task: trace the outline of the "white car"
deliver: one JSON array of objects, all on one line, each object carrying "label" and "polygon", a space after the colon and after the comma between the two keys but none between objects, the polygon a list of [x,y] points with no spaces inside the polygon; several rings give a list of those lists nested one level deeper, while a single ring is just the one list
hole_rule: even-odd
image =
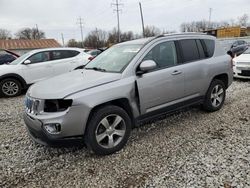
[{"label": "white car", "polygon": [[234,67],[233,65],[234,77],[237,78],[245,78],[250,79],[250,49],[249,47],[246,51],[239,56],[238,56],[233,59],[233,63]]},{"label": "white car", "polygon": [[9,97],[13,97],[21,94],[22,89],[26,88],[30,85],[39,81],[58,75],[75,70],[76,69],[84,67],[89,61],[90,55],[77,48],[48,48],[46,49],[42,49],[30,51],[9,64],[3,65],[0,66],[0,96]]}]

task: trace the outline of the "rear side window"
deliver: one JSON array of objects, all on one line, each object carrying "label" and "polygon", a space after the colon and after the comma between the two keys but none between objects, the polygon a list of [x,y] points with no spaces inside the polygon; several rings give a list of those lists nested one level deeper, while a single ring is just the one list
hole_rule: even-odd
[{"label": "rear side window", "polygon": [[74,57],[80,53],[80,52],[73,50],[55,50],[57,51],[52,51],[52,59],[55,60],[69,58]]},{"label": "rear side window", "polygon": [[201,40],[203,44],[204,49],[206,57],[209,58],[213,56],[215,48],[215,42],[214,40],[204,39],[202,40]]},{"label": "rear side window", "polygon": [[182,50],[182,53],[183,63],[192,61],[199,60],[200,58],[196,42],[197,41],[192,39],[189,39],[185,40],[180,40],[179,43]]}]

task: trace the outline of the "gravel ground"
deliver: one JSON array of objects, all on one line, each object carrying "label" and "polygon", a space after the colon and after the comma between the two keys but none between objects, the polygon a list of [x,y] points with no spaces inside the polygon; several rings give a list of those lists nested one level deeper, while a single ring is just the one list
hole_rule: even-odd
[{"label": "gravel ground", "polygon": [[234,187],[250,187],[250,81],[235,81],[228,91],[224,107],[220,111],[213,113],[207,113],[195,108],[171,116],[142,126],[133,130],[131,137],[126,147],[118,153],[108,156],[101,157],[91,154],[83,146],[59,148],[51,148],[37,145],[31,141],[27,135],[22,117],[24,96],[10,99],[0,99],[0,187],[172,187],[223,187],[227,188]]}]

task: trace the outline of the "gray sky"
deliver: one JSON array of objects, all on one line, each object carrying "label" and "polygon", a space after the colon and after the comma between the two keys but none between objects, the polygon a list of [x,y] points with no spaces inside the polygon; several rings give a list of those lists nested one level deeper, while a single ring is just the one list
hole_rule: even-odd
[{"label": "gray sky", "polygon": [[[117,26],[116,14],[113,12],[113,8],[111,6],[112,0],[0,0],[0,27],[11,31],[13,35],[20,29],[26,27],[34,27],[37,23],[39,28],[46,32],[46,38],[54,38],[61,42],[61,33],[63,33],[66,41],[71,38],[80,39],[80,32],[79,25],[77,25],[77,19],[81,16],[84,20],[84,36],[95,27],[106,30],[110,30]],[[212,21],[220,21],[234,19],[246,13],[250,15],[250,0],[140,0],[143,8],[145,25],[154,25],[162,29],[179,31],[179,27],[181,23],[197,20],[208,19],[209,15],[209,7],[213,8],[212,15]],[[138,2],[138,0],[121,0],[122,5],[122,14],[120,15],[121,29],[122,31],[126,31],[130,30],[140,34],[141,30],[141,26]]]}]

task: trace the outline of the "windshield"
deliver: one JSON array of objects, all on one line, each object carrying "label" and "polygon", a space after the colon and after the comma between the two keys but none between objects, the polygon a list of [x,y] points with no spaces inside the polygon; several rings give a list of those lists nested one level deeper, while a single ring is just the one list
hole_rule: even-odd
[{"label": "windshield", "polygon": [[250,54],[250,48],[249,48],[242,54]]},{"label": "windshield", "polygon": [[17,65],[18,64],[27,58],[30,54],[31,53],[27,53],[23,55],[18,58],[10,63],[8,64],[13,65]]},{"label": "windshield", "polygon": [[109,72],[118,72],[116,73],[122,72],[132,59],[138,52],[142,46],[142,44],[129,44],[125,45],[120,45],[114,46],[105,51],[98,56],[89,63],[86,65],[85,69],[93,69],[98,71]]}]

